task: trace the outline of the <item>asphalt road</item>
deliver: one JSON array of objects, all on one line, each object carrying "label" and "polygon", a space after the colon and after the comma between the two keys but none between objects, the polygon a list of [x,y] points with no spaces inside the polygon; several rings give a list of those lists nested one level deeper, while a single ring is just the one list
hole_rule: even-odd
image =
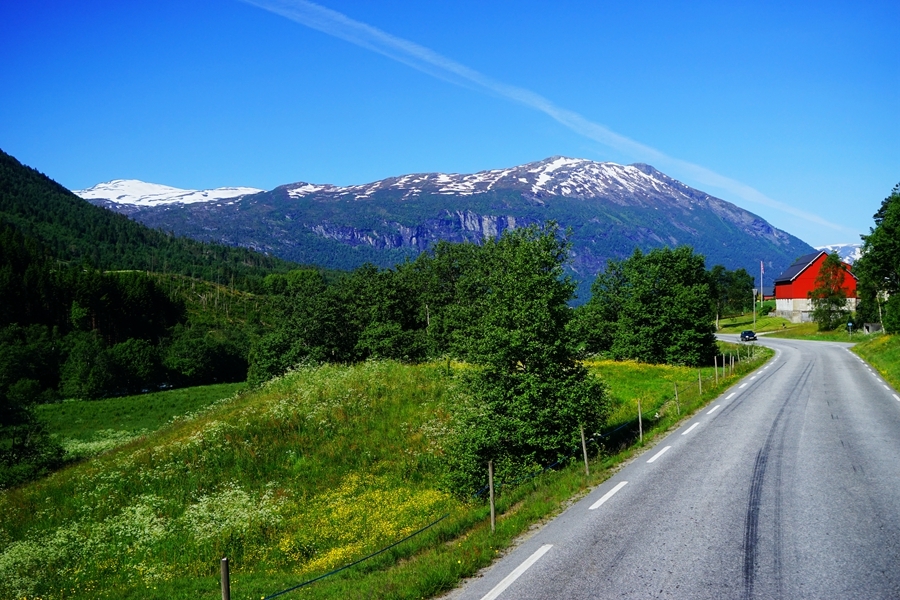
[{"label": "asphalt road", "polygon": [[900,598],[900,395],[842,344],[761,338],[760,342],[776,350],[775,358],[742,381],[497,562],[487,573],[449,595],[453,600],[473,599],[702,598]]}]

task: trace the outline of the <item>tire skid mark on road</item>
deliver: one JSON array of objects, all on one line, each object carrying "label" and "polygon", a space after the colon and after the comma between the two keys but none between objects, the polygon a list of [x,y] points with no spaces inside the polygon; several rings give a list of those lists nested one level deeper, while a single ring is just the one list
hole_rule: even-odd
[{"label": "tire skid mark on road", "polygon": [[[719,418],[721,418],[729,414],[735,410],[741,405],[750,390],[746,390],[742,392],[733,392],[733,394],[741,394],[731,402],[724,406]],[[756,385],[761,385],[764,381],[768,381],[778,373],[783,367],[782,365],[774,365],[774,358],[769,364],[775,366],[771,373],[766,373],[766,378],[759,381]],[[731,395],[725,399],[730,399]]]},{"label": "tire skid mark on road", "polygon": [[[764,445],[758,452],[751,481],[743,545],[743,589],[742,598],[746,600],[752,599],[756,573],[758,548],[759,513],[764,482],[766,473],[780,423],[789,404],[797,391],[805,386],[816,362],[810,361],[792,387],[775,418]],[[773,487],[775,498],[774,514],[772,516],[775,533],[773,555],[775,571],[774,576],[778,586],[778,596],[782,597],[781,558],[782,550],[781,527],[782,498],[781,473],[781,460],[775,463]],[[785,436],[778,436],[775,456],[780,458]]]}]

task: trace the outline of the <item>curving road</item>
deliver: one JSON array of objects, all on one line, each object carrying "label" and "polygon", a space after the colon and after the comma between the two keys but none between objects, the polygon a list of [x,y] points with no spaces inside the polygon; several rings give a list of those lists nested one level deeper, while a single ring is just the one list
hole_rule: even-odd
[{"label": "curving road", "polygon": [[776,350],[776,356],[516,548],[485,572],[448,596],[454,600],[645,598],[830,598],[900,598],[900,395],[843,344],[789,340],[763,339],[759,342]]}]

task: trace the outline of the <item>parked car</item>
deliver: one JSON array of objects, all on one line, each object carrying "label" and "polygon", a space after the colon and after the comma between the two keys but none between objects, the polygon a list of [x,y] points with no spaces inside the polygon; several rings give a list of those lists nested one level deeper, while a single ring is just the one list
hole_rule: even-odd
[{"label": "parked car", "polygon": [[751,330],[746,330],[741,332],[740,337],[740,341],[750,341],[757,340],[756,334]]}]

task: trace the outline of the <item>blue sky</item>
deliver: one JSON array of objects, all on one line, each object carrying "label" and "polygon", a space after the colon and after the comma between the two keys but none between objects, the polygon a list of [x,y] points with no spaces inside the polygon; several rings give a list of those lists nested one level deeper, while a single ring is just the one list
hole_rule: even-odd
[{"label": "blue sky", "polygon": [[191,189],[238,185],[266,188],[297,181],[346,185],[412,172],[466,172],[505,167],[559,155],[622,163],[647,162],[688,184],[735,203],[814,245],[858,240],[883,199],[900,180],[900,53],[896,44],[899,2],[483,2],[432,0],[427,2],[330,0],[316,4],[295,0],[192,0],[141,2],[31,0],[0,5],[0,148],[74,190],[112,179],[131,178]]}]

